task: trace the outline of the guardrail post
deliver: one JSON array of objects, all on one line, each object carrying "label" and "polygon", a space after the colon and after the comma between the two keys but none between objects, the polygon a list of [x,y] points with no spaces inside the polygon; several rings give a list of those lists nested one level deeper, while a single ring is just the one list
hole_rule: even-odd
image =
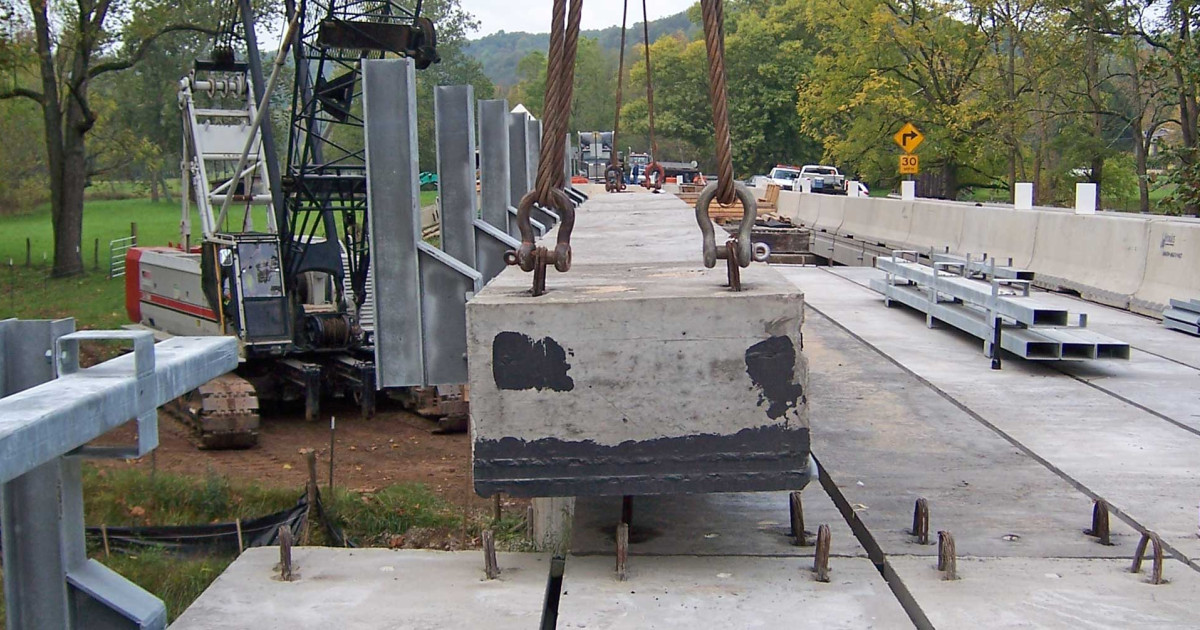
[{"label": "guardrail post", "polygon": [[[364,115],[367,139],[366,158],[369,233],[372,262],[370,269],[374,287],[375,357],[378,387],[426,386],[466,382],[466,344],[465,301],[482,287],[482,276],[469,265],[422,241],[418,202],[415,82],[415,70],[411,59],[382,59],[363,61]],[[469,182],[470,194],[475,194],[473,176]]]},{"label": "guardrail post", "polygon": [[477,214],[477,199],[475,189],[475,166],[474,161],[475,135],[473,104],[474,98],[472,85],[459,86],[439,86],[435,88],[434,98],[437,164],[441,205],[441,249],[464,264],[476,268],[475,241],[472,223]]},{"label": "guardrail post", "polygon": [[[161,601],[86,555],[80,454],[90,453],[83,445],[134,417],[139,418],[139,444],[150,449],[156,442],[156,428],[146,429],[141,422],[156,421],[155,407],[237,366],[236,342],[230,338],[180,338],[164,342],[163,363],[156,362],[151,334],[126,331],[89,331],[73,334],[73,320],[49,322],[0,320],[0,395],[0,457],[0,526],[4,530],[3,563],[8,628],[15,630],[72,630],[78,627],[165,629],[167,610]],[[115,338],[134,340],[135,352],[97,366],[95,374],[78,368],[78,342],[82,339]],[[56,374],[65,383],[47,382]]]},{"label": "guardrail post", "polygon": [[479,218],[475,188],[476,176],[475,161],[476,157],[474,99],[472,86],[443,86],[435,88],[435,103],[439,181],[442,198],[442,249],[448,254],[479,272],[485,284],[505,269],[504,255],[506,251],[518,249],[521,243],[506,232],[507,224],[500,229]]}]

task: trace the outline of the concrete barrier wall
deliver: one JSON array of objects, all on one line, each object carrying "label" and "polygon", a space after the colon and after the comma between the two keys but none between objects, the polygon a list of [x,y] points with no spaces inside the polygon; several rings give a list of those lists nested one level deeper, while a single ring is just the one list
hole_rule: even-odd
[{"label": "concrete barrier wall", "polygon": [[867,252],[902,249],[992,256],[1005,263],[1010,256],[1014,265],[1035,271],[1039,286],[1076,291],[1087,299],[1158,317],[1170,298],[1200,298],[1200,221],[1165,217],[1108,213],[1081,215],[1058,209],[1015,210],[1011,208],[927,200],[907,202],[896,199],[859,198],[782,191],[779,202],[779,213],[817,231],[813,252],[824,257],[834,252],[834,259],[843,264],[871,264],[874,256]]},{"label": "concrete barrier wall", "polygon": [[1152,221],[1149,225],[1147,236],[1147,253],[1144,277],[1131,303],[1131,309],[1144,312],[1169,303],[1170,298],[1200,298],[1200,224],[1189,222],[1167,221]]},{"label": "concrete barrier wall", "polygon": [[[907,202],[913,215],[908,239],[904,248],[926,252],[931,251],[945,252],[948,247],[951,251],[958,251],[958,244],[961,238],[967,208],[954,204],[918,200],[913,202]],[[907,203],[898,200],[897,203]]]},{"label": "concrete barrier wall", "polygon": [[910,202],[891,203],[889,199],[856,198],[846,200],[844,207],[844,219],[839,229],[839,235],[848,235],[877,246],[889,246],[893,243],[907,243],[910,231],[912,211]]},{"label": "concrete barrier wall", "polygon": [[[817,217],[813,226],[816,230],[838,234],[845,218],[843,209],[848,198],[839,196],[822,196],[809,193],[805,200],[809,197],[820,197],[818,208]],[[803,195],[803,193],[790,193],[794,194]]]},{"label": "concrete barrier wall", "polygon": [[1021,211],[1005,208],[967,206],[963,210],[963,220],[960,238],[957,243],[957,250],[964,254],[969,253],[977,258],[985,254],[1004,263],[1011,257],[1014,266],[1028,268],[1032,263],[1035,246],[1037,242],[1039,219],[1043,213],[1036,211]]},{"label": "concrete barrier wall", "polygon": [[1060,212],[1042,212],[1038,220],[1033,260],[1029,266],[1037,275],[1036,281],[1040,285],[1074,290],[1087,299],[1122,308],[1129,308],[1131,299],[1143,280],[1147,255],[1148,219],[1140,217],[1121,218]]}]

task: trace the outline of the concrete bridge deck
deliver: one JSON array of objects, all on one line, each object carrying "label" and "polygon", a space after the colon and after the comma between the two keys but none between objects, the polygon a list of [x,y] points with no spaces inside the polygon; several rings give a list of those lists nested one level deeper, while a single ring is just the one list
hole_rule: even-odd
[{"label": "concrete bridge deck", "polygon": [[[812,449],[831,483],[804,490],[806,529],[829,523],[833,536],[830,584],[816,583],[811,574],[813,547],[795,547],[788,533],[787,493],[678,495],[635,498],[628,581],[618,583],[613,572],[612,531],[620,516],[619,498],[579,499],[558,616],[559,628],[790,627],[812,628],[919,627],[956,628],[1191,628],[1200,626],[1200,537],[1196,536],[1200,463],[1200,343],[1142,316],[1063,296],[1045,296],[1089,315],[1090,326],[1135,348],[1128,362],[1083,365],[1035,364],[1012,359],[993,372],[976,339],[945,329],[928,330],[922,316],[902,308],[889,309],[866,285],[878,271],[867,268],[776,267],[805,294],[804,352],[808,358]],[[297,551],[300,579],[287,584],[273,579],[274,549],[245,553],[173,626],[180,629],[300,627],[397,628],[457,627],[530,628],[540,620],[548,562],[543,554],[501,554],[502,579],[486,582],[479,552],[456,553],[313,549]],[[945,581],[935,567],[936,545],[918,545],[908,531],[916,498],[930,502],[931,532],[951,531],[957,543],[959,580]],[[1148,561],[1141,575],[1127,572],[1135,546],[1142,530],[1158,532],[1167,548],[1166,585],[1147,584]],[[1113,505],[1112,547],[1085,535],[1095,497]],[[664,238],[692,239],[699,245],[695,225],[683,224],[675,231],[662,227]]]}]

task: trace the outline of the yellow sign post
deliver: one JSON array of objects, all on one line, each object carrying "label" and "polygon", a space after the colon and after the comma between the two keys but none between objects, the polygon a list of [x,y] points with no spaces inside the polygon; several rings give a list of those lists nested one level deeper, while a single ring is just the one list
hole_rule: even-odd
[{"label": "yellow sign post", "polygon": [[914,175],[919,173],[919,160],[917,155],[913,154],[907,154],[899,156],[899,173],[903,175]]},{"label": "yellow sign post", "polygon": [[923,142],[924,138],[923,134],[910,122],[906,122],[904,126],[893,136],[894,142],[906,153],[912,153]]}]

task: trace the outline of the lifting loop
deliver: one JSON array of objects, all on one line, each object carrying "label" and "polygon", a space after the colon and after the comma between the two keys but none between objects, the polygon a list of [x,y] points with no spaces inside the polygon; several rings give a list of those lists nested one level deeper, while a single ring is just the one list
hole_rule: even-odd
[{"label": "lifting loop", "polygon": [[606,193],[619,192],[624,191],[627,187],[624,180],[623,170],[619,164],[612,163],[608,165],[605,172],[605,183]]},{"label": "lifting loop", "polygon": [[[714,268],[717,259],[729,260],[729,285],[733,291],[741,291],[739,268],[747,268],[752,260],[765,261],[770,253],[766,245],[751,243],[752,230],[757,217],[757,201],[755,195],[743,184],[734,180],[733,174],[724,55],[723,12],[722,0],[701,0],[701,5],[708,64],[708,83],[715,138],[714,147],[718,166],[717,181],[706,185],[697,199],[696,218],[703,235],[703,249],[704,263],[707,268]],[[729,241],[724,251],[718,251],[715,241],[713,222],[707,210],[714,200],[723,205],[732,205],[735,199],[742,204],[743,213],[736,238]]]}]

